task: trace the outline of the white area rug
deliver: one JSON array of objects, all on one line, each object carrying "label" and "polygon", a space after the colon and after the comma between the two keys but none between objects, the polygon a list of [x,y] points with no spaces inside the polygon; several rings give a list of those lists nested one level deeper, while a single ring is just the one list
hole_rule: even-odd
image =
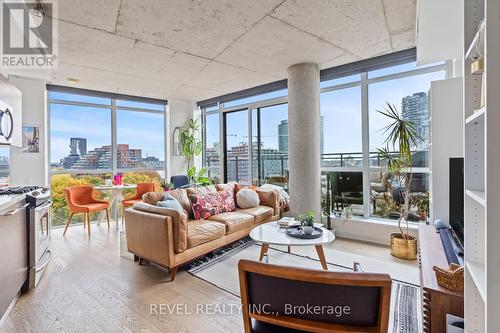
[{"label": "white area rug", "polygon": [[[213,254],[207,256],[191,264],[188,269],[189,273],[214,285],[219,288],[239,297],[239,284],[237,268],[238,261],[242,259],[258,260],[260,249],[259,245],[247,239],[236,243]],[[422,328],[421,317],[420,290],[417,286],[394,280],[391,298],[391,313],[388,332],[402,332],[406,333],[421,332]],[[291,254],[287,253],[284,248],[272,247],[268,251],[270,263],[281,265],[322,269],[316,256],[294,253],[294,247]],[[348,271],[354,260],[360,261],[364,271],[368,271],[363,262],[351,254],[351,258],[337,258],[342,255],[337,253],[335,262],[330,261],[328,252],[324,249],[330,271]],[[337,260],[349,262],[349,266],[336,264]],[[312,246],[312,253],[316,254]]]}]

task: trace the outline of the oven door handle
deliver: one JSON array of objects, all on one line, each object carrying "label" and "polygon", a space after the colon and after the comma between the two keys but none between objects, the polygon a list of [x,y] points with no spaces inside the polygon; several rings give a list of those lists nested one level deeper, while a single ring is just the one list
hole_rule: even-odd
[{"label": "oven door handle", "polygon": [[44,269],[48,264],[51,260],[52,255],[51,250],[47,250],[46,253],[48,256],[47,260],[39,267],[36,267],[36,268],[35,272],[38,273]]},{"label": "oven door handle", "polygon": [[0,216],[10,216],[15,214],[29,206],[29,204],[24,204],[24,205],[13,210],[12,209],[8,210],[6,210],[0,213]]},{"label": "oven door handle", "polygon": [[52,201],[47,201],[46,203],[42,205],[35,208],[36,210],[40,210],[51,207],[52,205]]}]

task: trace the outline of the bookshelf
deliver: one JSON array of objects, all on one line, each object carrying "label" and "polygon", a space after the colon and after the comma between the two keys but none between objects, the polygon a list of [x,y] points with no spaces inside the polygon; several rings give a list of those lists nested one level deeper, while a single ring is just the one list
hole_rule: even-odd
[{"label": "bookshelf", "polygon": [[[498,332],[500,327],[500,317],[497,312],[500,307],[500,267],[499,259],[500,248],[500,95],[497,90],[500,85],[500,2],[496,0],[469,0],[464,2],[464,156],[465,196],[464,200],[465,270],[465,318],[466,332]],[[471,74],[471,65],[479,57],[484,58],[484,69],[482,74]]]}]

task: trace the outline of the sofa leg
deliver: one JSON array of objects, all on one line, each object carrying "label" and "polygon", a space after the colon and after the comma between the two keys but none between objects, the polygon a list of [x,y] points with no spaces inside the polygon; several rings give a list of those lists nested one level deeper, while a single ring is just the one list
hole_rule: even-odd
[{"label": "sofa leg", "polygon": [[140,265],[144,264],[143,263],[143,258],[140,258],[139,256],[138,263]]},{"label": "sofa leg", "polygon": [[139,261],[139,257],[136,255],[132,256],[134,257],[134,262],[138,262]]},{"label": "sofa leg", "polygon": [[178,267],[176,265],[174,268],[173,266],[170,270],[171,277],[171,281],[172,283],[175,279],[177,270]]}]

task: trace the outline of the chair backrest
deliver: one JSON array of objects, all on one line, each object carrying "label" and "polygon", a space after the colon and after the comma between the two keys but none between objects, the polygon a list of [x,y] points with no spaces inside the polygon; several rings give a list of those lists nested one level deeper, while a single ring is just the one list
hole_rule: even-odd
[{"label": "chair backrest", "polygon": [[171,176],[170,181],[174,186],[174,188],[178,188],[189,184],[189,180],[188,176],[184,175],[174,175],[176,176]]},{"label": "chair backrest", "polygon": [[332,272],[280,266],[245,260],[239,260],[239,273],[241,296],[245,332],[250,333],[255,324],[262,323],[310,332],[387,332],[389,314],[391,287],[391,279],[389,275],[354,272]]},{"label": "chair backrest", "polygon": [[134,197],[134,198],[139,199],[141,199],[144,194],[155,191],[155,183],[147,182],[149,183],[139,183],[137,184],[136,193]]},{"label": "chair backrest", "polygon": [[76,186],[65,188],[64,191],[66,200],[70,208],[74,204],[85,204],[89,203],[93,201],[93,189],[91,186],[84,185],[80,186]]}]

